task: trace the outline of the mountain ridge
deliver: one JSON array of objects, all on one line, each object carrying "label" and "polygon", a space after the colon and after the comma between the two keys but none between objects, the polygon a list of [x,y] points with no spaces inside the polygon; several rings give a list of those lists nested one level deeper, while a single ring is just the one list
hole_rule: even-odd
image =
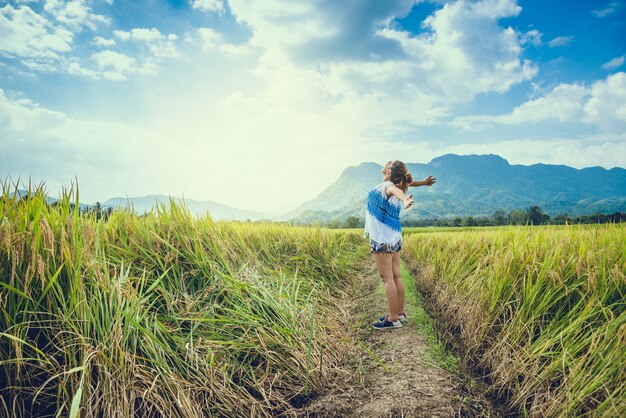
[{"label": "mountain ridge", "polygon": [[254,220],[269,219],[275,216],[275,213],[245,210],[237,208],[211,200],[199,200],[184,198],[180,198],[159,194],[149,194],[149,195],[134,197],[114,197],[107,200],[101,204],[106,207],[123,207],[130,203],[137,212],[145,213],[151,210],[157,203],[161,204],[165,204],[169,203],[170,198],[180,203],[183,202],[193,215],[200,216],[208,212],[213,219],[218,220]]},{"label": "mountain ridge", "polygon": [[[573,215],[586,214],[590,212],[626,211],[626,169],[619,167],[608,169],[596,166],[578,169],[570,166],[539,163],[530,165],[512,164],[497,154],[471,155],[447,154],[433,158],[429,163],[405,163],[415,179],[421,179],[433,174],[439,181],[432,187],[411,189],[415,199],[414,208],[401,214],[406,220],[424,216],[435,217],[488,215],[499,209],[514,209],[536,205],[541,206],[549,215],[566,212]],[[297,222],[322,222],[331,219],[344,219],[350,216],[362,217],[365,209],[365,195],[370,188],[382,181],[381,165],[374,163],[362,163],[345,169],[339,178],[315,198],[306,202],[287,214]]]}]

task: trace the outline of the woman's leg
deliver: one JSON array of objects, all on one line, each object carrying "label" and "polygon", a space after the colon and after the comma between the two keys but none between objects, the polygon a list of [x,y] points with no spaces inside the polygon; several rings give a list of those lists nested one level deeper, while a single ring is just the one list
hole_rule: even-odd
[{"label": "woman's leg", "polygon": [[403,281],[401,276],[400,261],[400,252],[393,253],[392,261],[392,265],[393,279],[397,290],[398,298],[398,314],[404,313],[404,286]]},{"label": "woman's leg", "polygon": [[384,282],[385,292],[389,310],[389,315],[388,320],[394,322],[398,321],[400,312],[399,309],[398,292],[396,288],[396,284],[393,273],[392,262],[393,255],[388,253],[386,254],[374,254],[376,266],[381,277]]}]

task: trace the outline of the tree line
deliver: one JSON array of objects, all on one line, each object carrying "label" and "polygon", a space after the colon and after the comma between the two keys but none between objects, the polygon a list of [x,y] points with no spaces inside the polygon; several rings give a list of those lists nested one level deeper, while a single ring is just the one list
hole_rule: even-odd
[{"label": "tree line", "polygon": [[[524,225],[553,225],[576,224],[615,223],[626,222],[626,213],[618,212],[611,214],[598,213],[587,215],[570,216],[567,212],[551,216],[544,212],[540,206],[533,205],[526,209],[513,209],[507,212],[501,209],[488,216],[459,216],[439,218],[408,219],[403,221],[403,226],[408,227],[464,227],[487,226]],[[349,216],[343,220],[337,219],[317,225],[334,229],[353,228],[364,228],[364,219],[356,216]],[[91,215],[106,221],[115,209],[109,206],[104,208],[99,201],[80,209],[81,215]],[[262,220],[262,222],[277,222],[270,220]],[[55,206],[59,202],[54,202],[49,206]],[[277,223],[292,223],[287,221]],[[74,208],[74,203],[69,205]]]},{"label": "tree line", "polygon": [[[603,214],[599,213],[587,215],[570,216],[567,212],[551,216],[543,211],[541,207],[535,205],[528,208],[514,209],[507,212],[503,210],[497,210],[492,215],[484,216],[459,216],[439,218],[408,219],[403,221],[403,226],[408,227],[460,227],[483,226],[526,225],[553,225],[576,224],[607,223],[613,223],[626,222],[626,213],[618,212],[611,214]],[[335,219],[324,226],[332,228],[364,228],[364,218],[351,216],[343,220]]]}]

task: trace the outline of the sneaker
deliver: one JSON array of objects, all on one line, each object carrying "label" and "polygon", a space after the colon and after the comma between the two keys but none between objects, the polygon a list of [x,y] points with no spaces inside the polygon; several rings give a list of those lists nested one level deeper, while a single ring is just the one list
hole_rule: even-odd
[{"label": "sneaker", "polygon": [[400,320],[393,322],[392,322],[385,319],[381,322],[378,322],[374,324],[373,325],[374,329],[381,330],[396,328],[402,327],[402,324]]},{"label": "sneaker", "polygon": [[[403,313],[399,315],[399,319],[401,322],[405,322],[407,319],[406,315]],[[388,315],[386,315],[378,318],[378,322],[382,322],[386,319]]]}]

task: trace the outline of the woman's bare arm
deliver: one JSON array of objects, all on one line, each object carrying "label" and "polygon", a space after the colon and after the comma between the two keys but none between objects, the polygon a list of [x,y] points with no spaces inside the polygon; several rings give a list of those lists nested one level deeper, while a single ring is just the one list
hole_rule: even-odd
[{"label": "woman's bare arm", "polygon": [[412,194],[406,195],[402,190],[395,186],[389,186],[386,190],[386,194],[389,196],[393,194],[394,195],[400,200],[404,202],[405,206],[404,207],[405,209],[411,206],[413,202],[413,196]]},{"label": "woman's bare arm", "polygon": [[436,178],[432,177],[433,176],[428,176],[426,179],[422,180],[414,180],[409,186],[413,187],[426,186],[431,186],[436,182]]}]

